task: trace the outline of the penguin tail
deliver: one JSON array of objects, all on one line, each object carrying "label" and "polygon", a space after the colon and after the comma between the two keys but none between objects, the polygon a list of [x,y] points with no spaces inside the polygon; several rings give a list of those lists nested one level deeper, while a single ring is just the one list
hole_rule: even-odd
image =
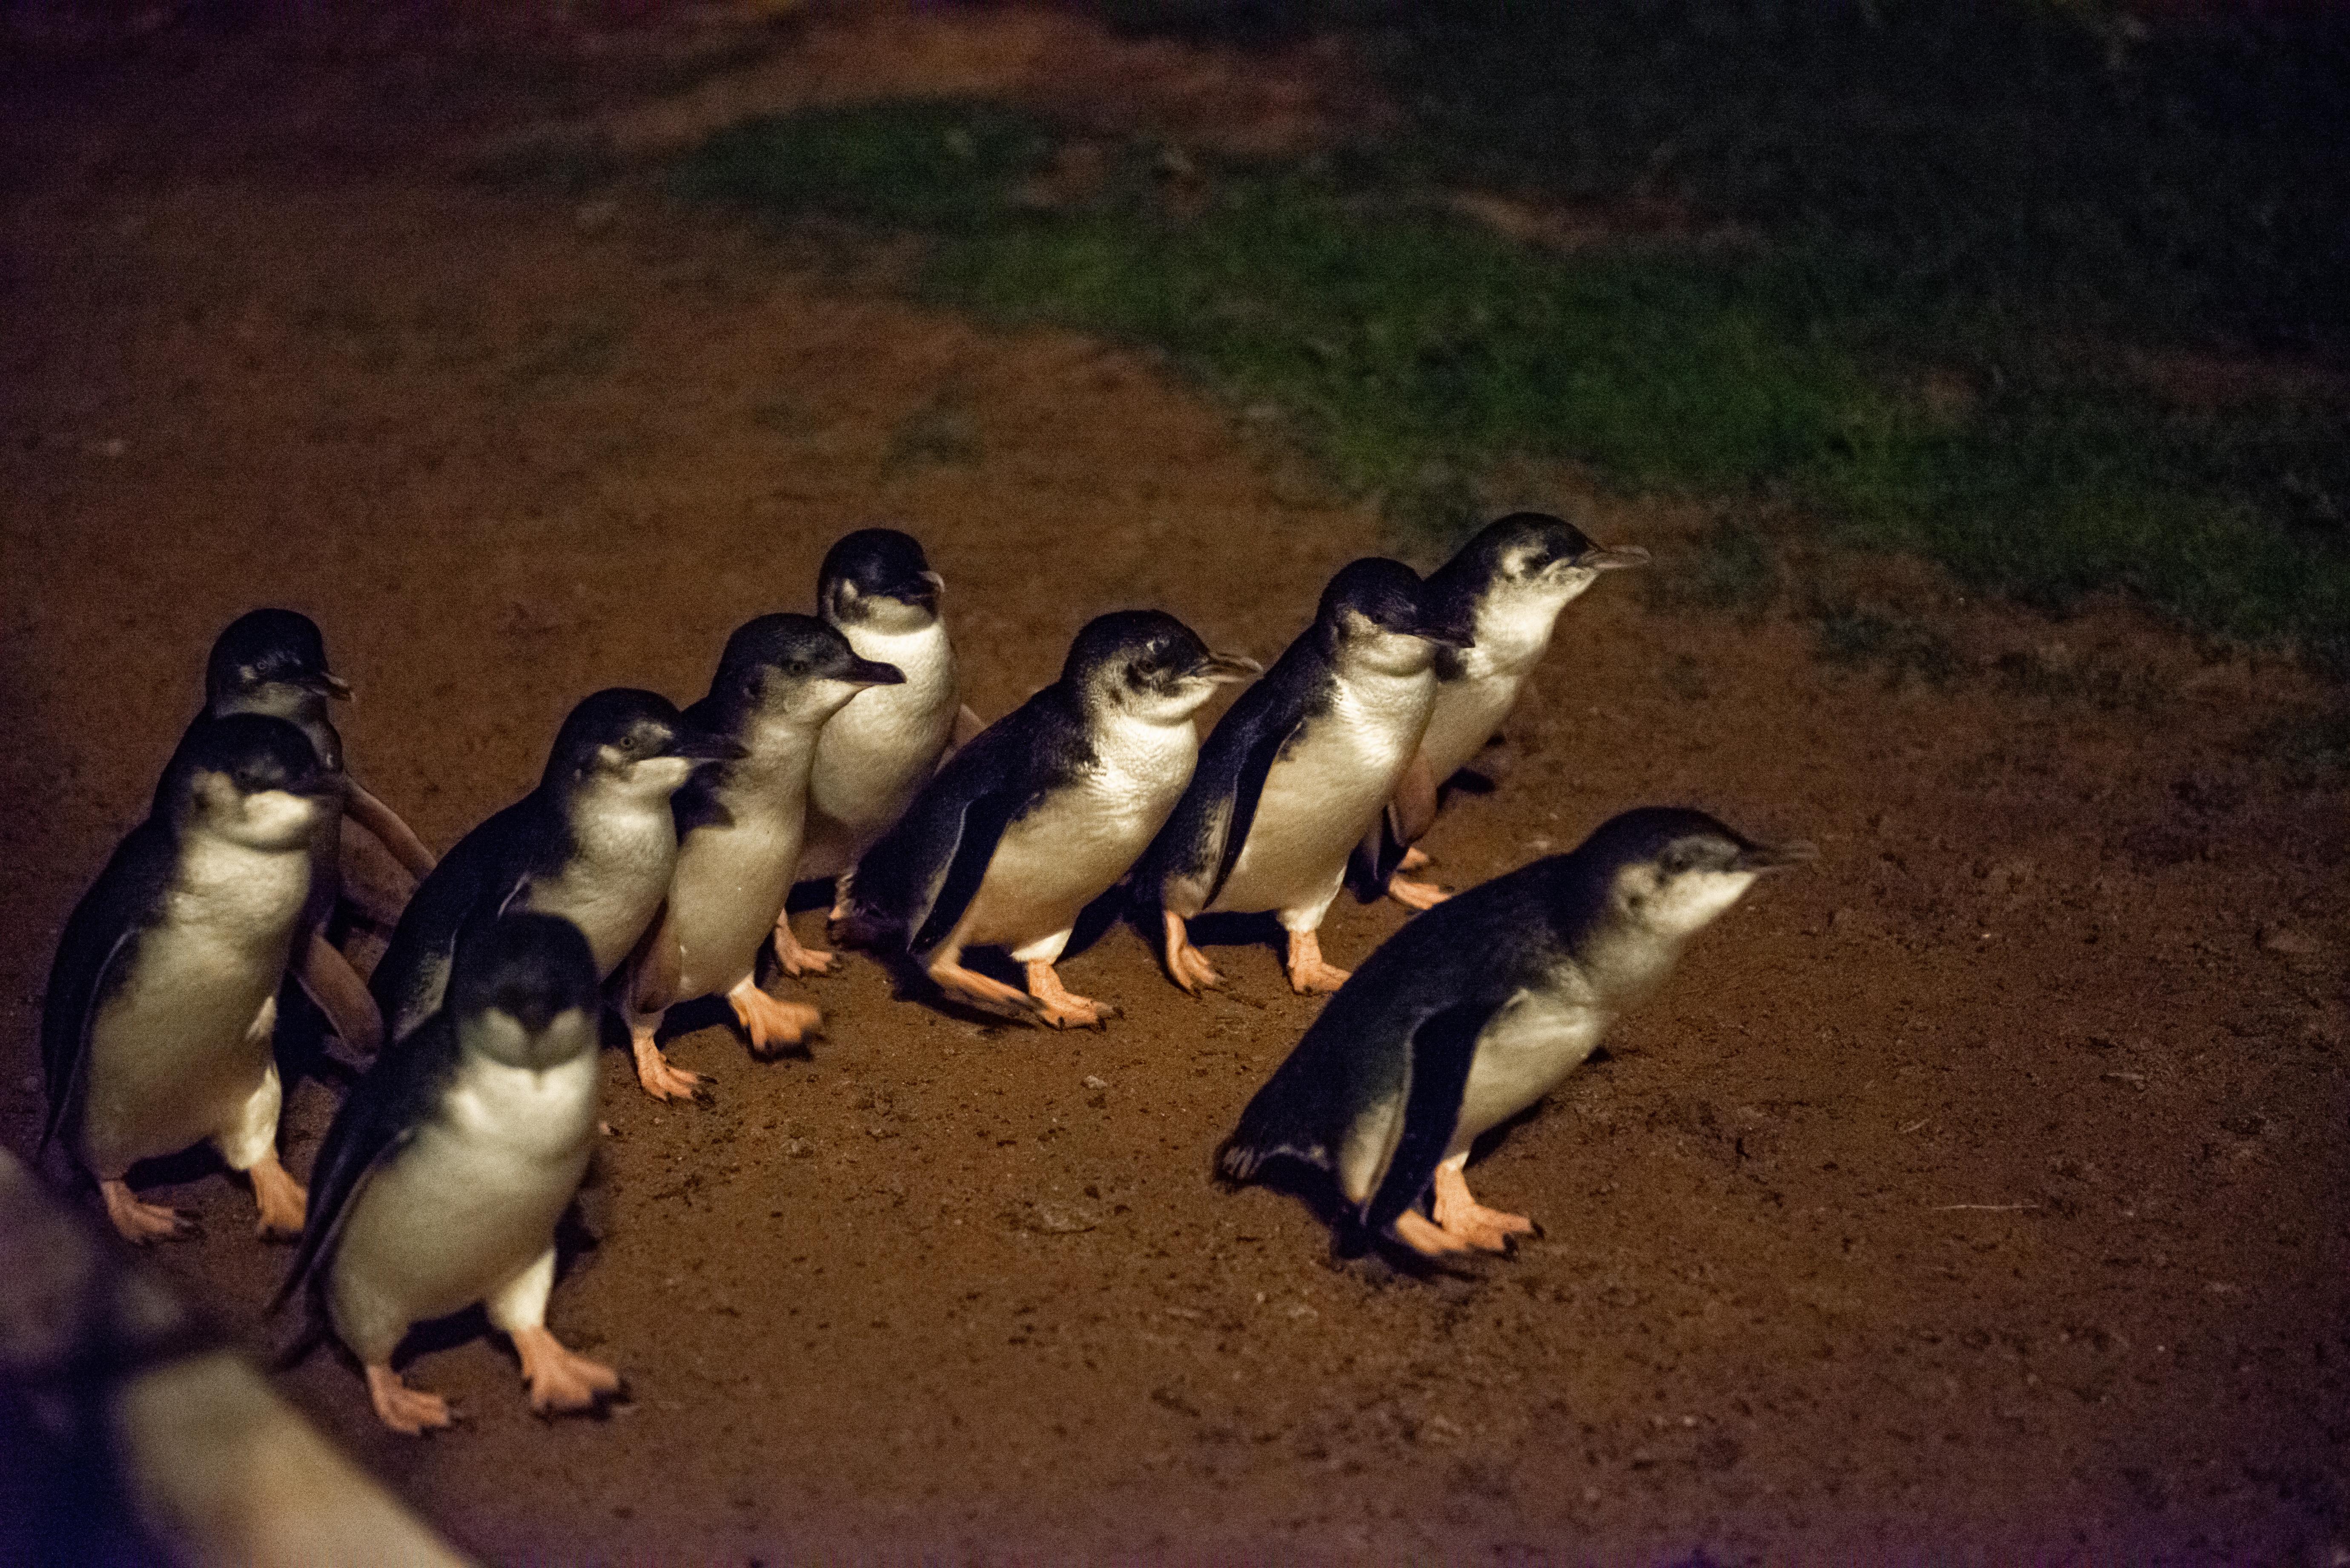
[{"label": "penguin tail", "polygon": [[[269,1358],[268,1368],[274,1374],[283,1374],[297,1366],[329,1336],[329,1331],[324,1313],[313,1302],[294,1335]],[[283,1292],[270,1308],[273,1312],[283,1303],[284,1296]]]}]

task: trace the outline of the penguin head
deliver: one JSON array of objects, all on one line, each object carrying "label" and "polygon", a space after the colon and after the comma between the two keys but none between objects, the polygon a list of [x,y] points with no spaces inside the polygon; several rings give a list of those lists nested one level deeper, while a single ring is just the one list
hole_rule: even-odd
[{"label": "penguin head", "polygon": [[1764,872],[1814,858],[1816,851],[1804,842],[1770,847],[1753,843],[1705,813],[1687,808],[1645,807],[1622,814],[1603,824],[1576,853],[1606,884],[1610,909],[1637,927],[1669,940],[1690,937],[1726,911]]},{"label": "penguin head", "polygon": [[522,912],[504,915],[462,945],[454,956],[449,996],[462,1046],[508,1066],[544,1071],[598,1048],[599,997],[597,969],[588,940],[571,921],[547,913]]},{"label": "penguin head", "polygon": [[307,616],[285,608],[261,608],[237,618],[215,639],[205,669],[207,709],[220,714],[230,704],[252,705],[257,700],[283,694],[285,706],[327,697],[348,699],[352,689],[329,670],[319,628]]},{"label": "penguin head", "polygon": [[849,533],[834,545],[819,567],[817,602],[822,618],[837,628],[867,624],[882,632],[905,632],[921,629],[934,623],[944,579],[930,567],[920,544],[911,535],[890,528],[870,528]]},{"label": "penguin head", "polygon": [[1519,511],[1488,524],[1429,579],[1430,595],[1453,607],[1462,600],[1471,615],[1508,616],[1514,611],[1541,617],[1544,636],[1558,609],[1586,590],[1603,572],[1646,565],[1649,553],[1639,546],[1598,546],[1574,524],[1546,514]]},{"label": "penguin head", "polygon": [[1211,697],[1217,685],[1248,680],[1263,672],[1260,665],[1241,656],[1211,652],[1196,634],[1175,617],[1157,610],[1118,611],[1096,618],[1078,632],[1065,664],[1062,679],[1088,708],[1127,712],[1148,722],[1168,724],[1185,722]]},{"label": "penguin head", "polygon": [[577,705],[564,722],[549,757],[541,787],[565,793],[582,788],[614,789],[632,796],[664,798],[675,793],[702,762],[738,758],[745,753],[740,744],[694,730],[671,702],[654,692],[618,687],[595,693]]},{"label": "penguin head", "polygon": [[322,765],[305,732],[287,720],[258,713],[235,713],[221,719],[201,719],[190,728],[166,770],[156,796],[156,810],[182,831],[201,830],[253,848],[276,850],[306,845],[337,783]]},{"label": "penguin head", "polygon": [[1473,639],[1473,620],[1433,601],[1417,575],[1401,563],[1379,556],[1355,560],[1336,573],[1323,591],[1315,624],[1328,641],[1332,659],[1392,674],[1412,674],[1430,667],[1440,648],[1466,648]]},{"label": "penguin head", "polygon": [[734,631],[726,645],[712,691],[712,701],[733,710],[765,713],[811,726],[818,725],[863,691],[875,686],[903,684],[905,676],[895,665],[861,659],[840,632],[812,616],[773,614],[757,618]]}]

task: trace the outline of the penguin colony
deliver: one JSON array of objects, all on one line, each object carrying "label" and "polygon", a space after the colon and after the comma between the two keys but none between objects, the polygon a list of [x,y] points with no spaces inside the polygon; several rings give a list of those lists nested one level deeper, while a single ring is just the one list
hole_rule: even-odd
[{"label": "penguin colony", "polygon": [[[1807,846],[1762,846],[1697,810],[1643,807],[1608,820],[1584,844],[1455,896],[1412,877],[1442,782],[1493,737],[1570,600],[1646,551],[1599,546],[1563,519],[1524,512],[1494,522],[1426,581],[1394,560],[1357,560],[1330,579],[1312,623],[1266,671],[1157,610],[1107,613],[1078,632],[1056,680],[988,727],[962,704],[935,574],[912,537],[875,528],[841,538],[820,568],[816,615],[762,615],[728,639],[705,697],[682,711],[650,691],[598,691],[565,719],[536,788],[436,858],[348,769],[328,702],[348,695],[311,621],[282,608],[251,612],[222,632],[206,668],[205,702],[165,768],[149,816],[124,839],[66,925],[44,1003],[47,1127],[132,1243],[189,1235],[188,1219],[131,1191],[132,1166],[206,1142],[253,1184],[262,1234],[299,1242],[278,1299],[305,1303],[307,1345],[331,1334],[359,1364],[379,1417],[410,1435],[450,1424],[446,1402],[401,1380],[392,1358],[412,1325],[479,1303],[515,1347],[536,1410],[586,1410],[621,1386],[617,1371],[567,1350],[546,1328],[556,1226],[589,1165],[602,1011],[625,1021],[642,1091],[660,1101],[700,1097],[700,1078],[668,1063],[658,1034],[671,1008],[723,997],[758,1056],[806,1040],[819,1012],[759,984],[764,952],[791,977],[827,973],[838,956],[795,939],[785,909],[795,883],[833,879],[832,932],[896,968],[906,988],[1034,1024],[1103,1027],[1118,1008],[1069,992],[1055,969],[1082,910],[1119,886],[1183,992],[1222,983],[1189,929],[1201,914],[1273,914],[1295,992],[1336,994],[1218,1151],[1218,1175],[1236,1184],[1284,1159],[1327,1176],[1338,1242],[1430,1259],[1508,1251],[1534,1223],[1475,1203],[1463,1175],[1475,1139],[1549,1093],[1672,968],[1685,944],[1770,870],[1809,857]],[[287,983],[307,994],[348,1050],[370,1058],[320,1146],[307,1191],[278,1160],[275,1020]],[[1353,867],[1358,886],[1422,911],[1350,975],[1322,954],[1316,930]],[[416,882],[405,898],[345,873],[363,832]],[[365,983],[337,942],[355,922],[391,932]],[[1222,684],[1250,682],[1202,744],[1193,717]],[[1023,986],[965,966],[974,947],[1008,952]]]}]

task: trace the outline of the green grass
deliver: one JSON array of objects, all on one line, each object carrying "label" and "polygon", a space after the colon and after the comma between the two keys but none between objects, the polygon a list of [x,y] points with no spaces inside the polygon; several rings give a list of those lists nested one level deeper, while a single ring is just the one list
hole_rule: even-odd
[{"label": "green grass", "polygon": [[[1472,176],[1530,190],[1550,143],[1526,130],[1523,105],[1497,126],[1460,108],[1476,94],[1422,94],[1422,132],[1381,149],[1297,165],[1205,165],[1198,177],[1171,178],[1151,146],[1122,147],[1089,190],[1036,195],[1064,139],[1052,126],[994,105],[926,101],[823,110],[722,131],[674,171],[677,189],[790,219],[816,215],[930,237],[920,291],[1002,322],[1051,321],[1163,349],[1243,408],[1271,407],[1344,483],[1398,498],[1393,512],[1450,524],[1478,474],[1508,459],[1576,462],[1613,485],[1801,504],[1846,542],[1927,553],[1969,585],[2059,607],[2088,591],[2121,586],[2197,627],[2247,638],[2293,638],[2341,658],[2350,628],[2350,449],[2340,403],[2288,389],[2214,409],[2178,407],[2121,372],[2122,350],[2199,341],[2164,324],[2247,267],[2272,286],[2241,306],[2287,338],[2323,334],[2306,278],[2253,265],[2236,251],[2177,265],[2116,259],[2167,190],[2126,183],[2102,207],[2074,175],[2012,199],[2003,229],[1994,174],[2018,158],[2013,127],[1959,149],[1949,211],[1922,215],[1871,159],[1815,153],[1835,116],[1741,95],[1718,60],[1691,74],[1778,124],[1815,200],[1765,181],[1740,194],[1724,169],[1767,159],[1768,126],[1730,148],[1698,140],[1678,152],[1703,209],[1758,225],[1758,244],[1701,246],[1636,237],[1563,254],[1530,247],[1448,213],[1432,182]],[[1636,144],[1670,116],[1617,104],[1617,124],[1548,172],[1550,191],[1602,197],[1632,178],[1601,153]],[[1899,103],[1873,100],[1888,116],[1893,165],[1919,154]],[[2038,92],[2089,60],[2049,67],[2047,42],[2021,71]],[[2209,152],[2178,182],[2220,179],[2237,163]],[[2111,137],[2090,171],[2113,182]],[[1598,0],[1559,12],[1623,14]]]}]

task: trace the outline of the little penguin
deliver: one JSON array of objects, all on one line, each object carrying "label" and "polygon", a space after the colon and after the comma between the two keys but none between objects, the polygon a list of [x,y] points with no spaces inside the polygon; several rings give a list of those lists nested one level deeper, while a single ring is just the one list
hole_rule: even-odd
[{"label": "little penguin", "polygon": [[303,1222],[305,1190],[282,1166],[275,1147],[282,1091],[273,1053],[276,995],[307,903],[316,830],[338,792],[300,729],[278,717],[244,713],[191,726],[164,771],[149,816],[124,839],[67,923],[50,973],[41,1024],[48,1115],[42,1144],[57,1138],[96,1180],[116,1231],[135,1243],[192,1233],[184,1215],[137,1199],[125,1180],[132,1164],[211,1140],[232,1169],[250,1174],[264,1236],[296,1234]]},{"label": "little penguin", "polygon": [[579,701],[559,729],[537,789],[474,828],[445,857],[412,897],[369,983],[392,1039],[413,1029],[442,1005],[450,962],[464,929],[512,909],[528,909],[565,916],[579,927],[590,943],[600,979],[613,972],[644,937],[669,890],[678,847],[671,799],[702,762],[740,756],[739,745],[694,732],[669,701],[650,691],[615,687]]},{"label": "little penguin", "polygon": [[839,632],[810,616],[777,614],[760,617],[736,630],[723,650],[709,695],[684,712],[688,725],[740,747],[742,758],[704,768],[672,800],[680,845],[666,904],[653,929],[631,959],[625,1003],[640,1085],[656,1099],[691,1097],[702,1076],[671,1065],[655,1038],[666,1008],[703,995],[725,996],[759,1056],[799,1042],[820,1023],[816,1008],[775,1000],[758,986],[754,966],[770,934],[788,929],[780,922],[803,851],[812,763],[830,721],[862,692],[899,685],[904,678],[895,666],[861,659]]},{"label": "little penguin", "polygon": [[[1423,1256],[1506,1251],[1513,1236],[1534,1231],[1525,1217],[1482,1209],[1471,1198],[1462,1172],[1476,1138],[1542,1098],[1588,1056],[1615,1020],[1653,992],[1669,974],[1689,940],[1737,901],[1763,872],[1814,857],[1810,845],[1758,846],[1699,810],[1646,806],[1610,818],[1573,852],[1543,859],[1462,893],[1408,924],[1369,957],[1251,1102],[1218,1157],[1220,1175],[1232,1183],[1253,1179],[1265,1161],[1283,1156],[1328,1170],[1366,1232],[1392,1238]],[[1433,1184],[1432,1220],[1417,1208]]]},{"label": "little penguin", "polygon": [[[289,609],[263,607],[235,618],[216,639],[206,663],[204,720],[243,712],[265,713],[294,722],[309,739],[321,764],[339,785],[317,829],[311,893],[294,950],[295,977],[348,1048],[369,1056],[381,1044],[382,1023],[364,982],[328,936],[338,901],[347,891],[342,875],[343,835],[353,827],[367,830],[419,883],[432,870],[435,859],[410,826],[348,771],[341,737],[328,717],[328,700],[349,700],[353,689],[329,669],[320,628],[308,617]],[[359,905],[364,917],[388,929],[396,922],[400,909],[378,901]]]},{"label": "little penguin", "polygon": [[[1183,622],[1159,611],[1119,611],[1096,618],[1077,633],[1058,680],[957,752],[857,868],[845,929],[854,939],[903,950],[948,993],[980,1008],[1059,1026],[1100,1026],[1116,1009],[1066,991],[1054,970],[1083,908],[1116,885],[1163,826],[1191,776],[1200,749],[1192,717],[1219,686],[1261,673],[1253,660],[1211,651]],[[972,945],[1002,945],[1025,968],[1026,992],[962,966],[962,950]]]},{"label": "little penguin", "polygon": [[512,1337],[536,1411],[583,1410],[620,1387],[617,1373],[563,1346],[545,1326],[556,1260],[555,1229],[588,1171],[596,1127],[599,1002],[598,963],[582,931],[560,916],[527,912],[504,915],[470,932],[455,956],[447,1006],[387,1050],[355,1085],[322,1141],[314,1174],[317,1197],[278,1303],[307,1283],[312,1311],[361,1363],[375,1411],[387,1427],[411,1436],[452,1423],[445,1399],[405,1385],[391,1361],[411,1326],[484,1302],[491,1324]]},{"label": "little penguin", "polygon": [[[1467,623],[1474,629],[1468,648],[1440,649],[1436,658],[1437,693],[1421,744],[1388,808],[1384,831],[1376,824],[1365,846],[1375,869],[1387,867],[1397,851],[1410,864],[1393,866],[1395,872],[1416,868],[1427,859],[1412,847],[1434,820],[1439,787],[1477,755],[1507,718],[1523,682],[1549,645],[1559,614],[1605,572],[1645,565],[1649,554],[1638,546],[1599,547],[1572,524],[1546,514],[1520,511],[1490,524],[1426,580],[1423,592],[1431,613],[1451,624]],[[1437,887],[1391,873],[1386,879],[1386,893],[1410,908],[1425,909],[1445,896]]]},{"label": "little penguin", "polygon": [[1376,557],[1353,562],[1330,579],[1313,624],[1290,645],[1264,679],[1233,702],[1208,740],[1189,789],[1135,874],[1138,898],[1161,911],[1168,972],[1188,992],[1221,980],[1189,938],[1186,921],[1201,913],[1275,911],[1289,938],[1285,969],[1295,992],[1334,992],[1347,976],[1321,956],[1317,926],[1342,885],[1349,855],[1376,821],[1419,745],[1435,697],[1438,650],[1468,647],[1471,628],[1463,610],[1450,620],[1430,613],[1419,577],[1401,563]]},{"label": "little penguin", "polygon": [[[810,790],[807,828],[797,875],[802,879],[838,878],[834,914],[845,913],[847,883],[858,860],[903,814],[922,784],[931,777],[951,744],[968,742],[983,726],[961,700],[954,652],[937,606],[945,582],[930,566],[918,541],[897,529],[871,528],[849,533],[834,545],[822,563],[817,582],[817,612],[862,659],[897,667],[904,680],[891,690],[873,691],[837,712],[819,734]],[[799,943],[780,914],[774,940],[784,971],[795,976],[830,971],[837,955]]]}]

